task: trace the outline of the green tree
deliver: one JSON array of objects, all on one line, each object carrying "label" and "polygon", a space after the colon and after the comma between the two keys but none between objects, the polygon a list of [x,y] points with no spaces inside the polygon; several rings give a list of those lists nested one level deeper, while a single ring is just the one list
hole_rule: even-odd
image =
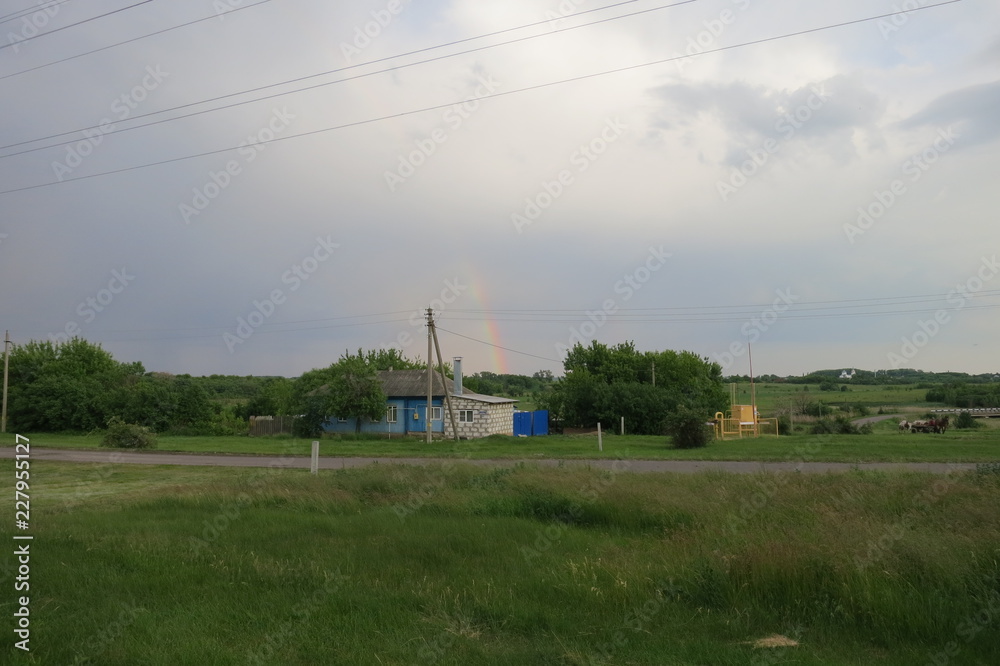
[{"label": "green tree", "polygon": [[320,432],[327,417],[355,418],[355,431],[360,433],[362,418],[377,419],[385,412],[387,398],[377,377],[376,370],[369,362],[372,357],[359,350],[357,355],[346,354],[328,368],[309,371],[296,380],[293,391],[296,404],[302,417],[296,422],[300,434],[314,436]]},{"label": "green tree", "polygon": [[140,363],[119,363],[101,347],[78,337],[65,342],[33,341],[12,347],[10,362],[9,420],[17,429],[41,431],[83,431],[103,427],[119,406],[124,389],[134,384],[144,374]]},{"label": "green tree", "polygon": [[721,366],[690,352],[683,351],[639,352],[631,341],[610,347],[594,340],[589,346],[577,345],[568,352],[564,365],[566,372],[564,379],[557,383],[550,402],[560,405],[566,424],[591,427],[598,422],[615,423],[624,415],[627,431],[637,434],[663,434],[667,415],[682,405],[700,413],[703,420],[726,407],[727,395],[722,382]]},{"label": "green tree", "polygon": [[[373,370],[377,371],[400,370],[422,369],[426,367],[426,363],[421,361],[407,358],[397,349],[392,348],[386,349],[377,349],[364,352],[359,348],[357,356],[363,358],[367,366]],[[349,358],[349,353],[344,355]]]}]

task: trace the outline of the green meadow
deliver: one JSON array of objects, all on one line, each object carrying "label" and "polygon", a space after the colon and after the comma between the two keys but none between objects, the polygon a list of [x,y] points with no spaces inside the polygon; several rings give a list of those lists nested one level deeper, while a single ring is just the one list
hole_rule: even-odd
[{"label": "green meadow", "polygon": [[[949,476],[903,473],[728,475],[618,474],[578,468],[540,469],[528,464],[488,471],[458,462],[424,468],[383,465],[338,471],[260,470],[36,462],[31,467],[30,652],[16,650],[10,629],[0,651],[0,662],[12,664],[190,665],[269,664],[517,664],[603,665],[636,664],[1000,664],[1000,480],[994,466]],[[12,584],[17,568],[9,546],[2,561],[0,606],[10,628],[17,607]],[[1,498],[3,539],[12,544],[13,492]],[[13,486],[14,460],[1,460],[0,473]]]},{"label": "green meadow", "polygon": [[[787,437],[771,437],[713,442],[701,449],[681,450],[672,448],[667,437],[603,434],[600,451],[596,434],[578,435],[555,435],[527,438],[500,436],[458,442],[437,440],[429,444],[418,438],[385,438],[342,436],[321,438],[321,455],[332,457],[442,457],[447,458],[527,460],[549,458],[582,459],[721,460],[797,461],[804,460],[838,462],[986,462],[1000,460],[1000,419],[984,419],[985,428],[963,431],[952,429],[943,434],[900,433],[892,420],[876,423],[871,435],[811,435],[798,433]],[[251,454],[285,456],[309,456],[312,440],[287,437],[193,437],[159,436],[157,451],[165,452]],[[101,435],[44,434],[29,434],[33,446],[40,448],[100,449]],[[12,446],[13,435],[0,436],[0,446]]]}]

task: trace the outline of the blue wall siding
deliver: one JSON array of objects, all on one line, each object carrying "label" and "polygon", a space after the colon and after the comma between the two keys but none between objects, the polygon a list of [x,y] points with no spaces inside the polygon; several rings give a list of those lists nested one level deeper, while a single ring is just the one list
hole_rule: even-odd
[{"label": "blue wall siding", "polygon": [[[397,423],[388,423],[384,412],[380,421],[372,422],[368,419],[362,419],[361,428],[361,433],[388,433],[401,435],[406,434],[425,433],[425,427],[426,398],[400,398],[392,397],[387,402],[387,406],[395,404],[397,411]],[[346,422],[340,422],[336,417],[332,417],[323,424],[323,432],[338,433],[354,433],[356,429],[355,419],[349,417]],[[440,433],[444,431],[444,420],[435,420],[432,424],[432,432]],[[434,398],[432,402],[432,406],[442,407],[443,398]],[[415,419],[413,414],[417,414],[419,418]]]}]

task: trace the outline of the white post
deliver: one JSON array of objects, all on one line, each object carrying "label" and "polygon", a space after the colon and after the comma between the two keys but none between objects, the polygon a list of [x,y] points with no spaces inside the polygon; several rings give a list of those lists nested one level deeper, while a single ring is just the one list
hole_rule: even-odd
[{"label": "white post", "polygon": [[311,474],[318,474],[319,450],[319,441],[312,441],[311,468]]},{"label": "white post", "polygon": [[602,436],[601,425],[599,421],[597,424],[598,443],[599,447],[599,451],[603,451]]},{"label": "white post", "polygon": [[621,435],[624,436],[625,434],[625,420],[623,416],[621,418]]}]

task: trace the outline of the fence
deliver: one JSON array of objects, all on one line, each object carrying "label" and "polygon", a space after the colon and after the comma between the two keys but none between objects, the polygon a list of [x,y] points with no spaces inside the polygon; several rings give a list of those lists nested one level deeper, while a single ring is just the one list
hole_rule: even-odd
[{"label": "fence", "polygon": [[249,416],[249,436],[263,436],[283,434],[292,434],[294,421],[299,417],[296,416]]},{"label": "fence", "polygon": [[514,413],[513,432],[514,436],[539,436],[548,434],[548,410],[539,410],[534,412],[528,411],[519,411]]}]

